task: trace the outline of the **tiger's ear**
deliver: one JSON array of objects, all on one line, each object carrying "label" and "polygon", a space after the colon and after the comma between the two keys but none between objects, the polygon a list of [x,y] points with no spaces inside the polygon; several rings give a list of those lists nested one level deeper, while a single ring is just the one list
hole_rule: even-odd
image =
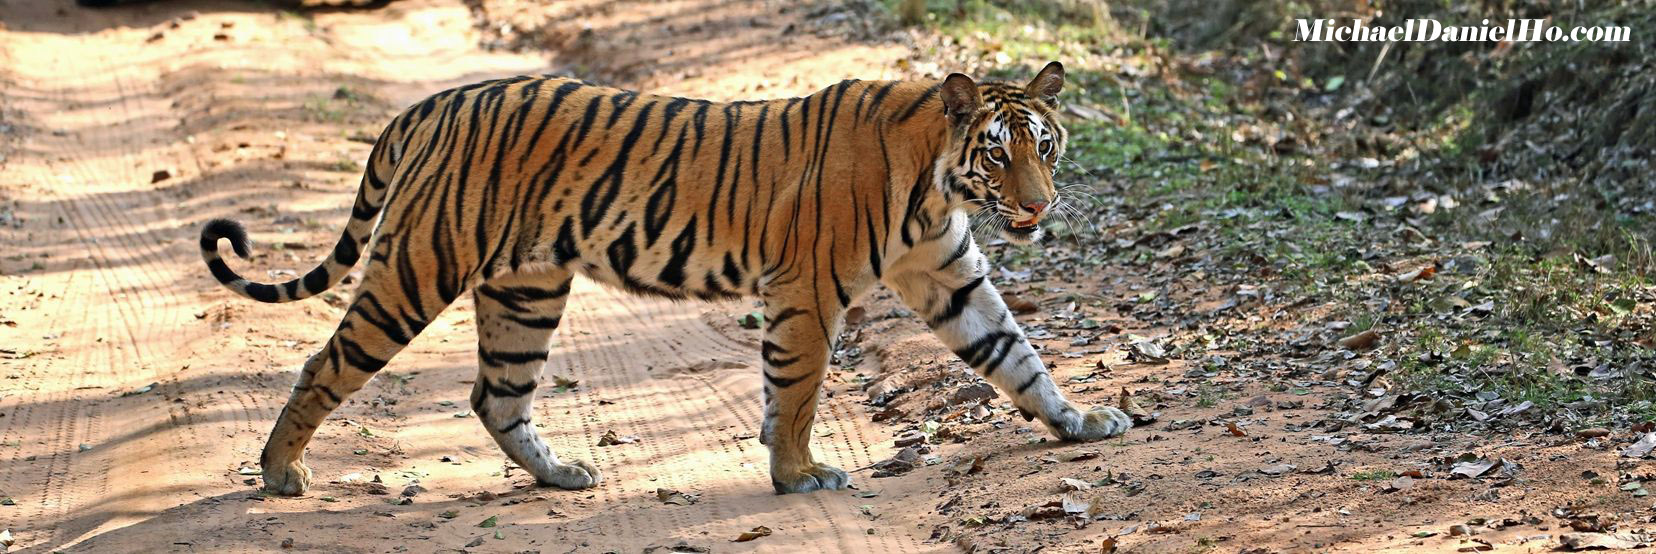
[{"label": "tiger's ear", "polygon": [[981,108],[983,103],[975,82],[968,76],[958,73],[954,73],[947,76],[941,86],[940,93],[946,115],[951,123],[958,126],[967,123]]},{"label": "tiger's ear", "polygon": [[1026,96],[1040,99],[1055,107],[1057,106],[1057,96],[1062,89],[1064,80],[1064,69],[1061,63],[1054,61],[1048,64],[1026,85],[1025,92]]}]

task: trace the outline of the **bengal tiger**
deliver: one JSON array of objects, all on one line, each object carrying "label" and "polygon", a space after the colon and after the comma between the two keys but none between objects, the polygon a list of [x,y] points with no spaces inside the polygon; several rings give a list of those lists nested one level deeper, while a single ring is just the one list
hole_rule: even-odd
[{"label": "bengal tiger", "polygon": [[849,486],[848,473],[815,460],[808,444],[831,346],[848,305],[878,282],[888,285],[961,358],[1009,396],[1025,420],[1037,419],[1062,440],[1089,441],[1119,435],[1132,425],[1127,415],[1112,406],[1081,411],[1064,398],[989,279],[990,267],[970,233],[968,211],[983,211],[1007,240],[1026,244],[1042,237],[1041,221],[1057,199],[1052,179],[1068,138],[1054,111],[1065,70],[1053,61],[1025,86],[978,82],[958,72],[940,81],[844,81],[802,98],[724,103],[635,93],[563,78],[519,77],[478,83],[438,93],[400,113],[383,131],[370,154],[349,222],[328,259],[302,277],[278,285],[251,282],[228,267],[216,248],[226,238],[239,257],[250,255],[244,228],[231,220],[212,220],[201,231],[201,254],[215,279],[241,296],[268,303],[302,300],[334,286],[368,252],[360,284],[333,336],[306,363],[260,455],[266,492],[303,494],[311,477],[302,454],[318,425],[462,294],[471,290],[476,307],[479,370],[469,404],[505,454],[543,485],[577,490],[599,484],[601,472],[583,460],[561,461],[531,426],[533,394],[575,274],[631,292],[673,298],[725,299],[752,296],[763,299],[763,422],[759,440],[768,447],[773,488],[781,494]]}]

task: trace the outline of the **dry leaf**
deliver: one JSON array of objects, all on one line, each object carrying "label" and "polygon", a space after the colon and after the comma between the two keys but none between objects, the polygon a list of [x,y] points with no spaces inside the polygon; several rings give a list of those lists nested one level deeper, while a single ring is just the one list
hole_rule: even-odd
[{"label": "dry leaf", "polygon": [[1485,459],[1480,459],[1462,462],[1455,464],[1450,471],[1452,479],[1459,477],[1462,478],[1476,478],[1503,464],[1504,460],[1500,459]]},{"label": "dry leaf", "polygon": [[979,456],[969,457],[955,461],[945,468],[945,472],[955,476],[964,476],[982,471],[984,457]]},{"label": "dry leaf", "polygon": [[1649,537],[1629,534],[1586,533],[1567,533],[1560,536],[1560,544],[1562,548],[1572,551],[1595,550],[1626,550],[1644,547],[1650,543]]},{"label": "dry leaf", "polygon": [[622,444],[630,444],[638,442],[640,440],[638,437],[630,435],[626,436],[621,436],[612,430],[608,430],[602,435],[597,445],[601,447]]},{"label": "dry leaf", "polygon": [[1076,491],[1083,491],[1091,489],[1094,486],[1090,482],[1083,480],[1071,478],[1061,478],[1060,489],[1065,492]]},{"label": "dry leaf", "polygon": [[867,320],[866,308],[859,306],[853,306],[847,310],[844,316],[844,324],[848,327],[854,327],[861,324]]},{"label": "dry leaf", "polygon": [[1656,449],[1656,432],[1646,432],[1639,440],[1622,451],[1621,455],[1625,457],[1636,458],[1643,458],[1650,454],[1653,449]]},{"label": "dry leaf", "polygon": [[1399,283],[1408,283],[1416,281],[1430,280],[1435,276],[1436,270],[1436,265],[1429,265],[1417,269],[1394,276],[1395,281]]},{"label": "dry leaf", "polygon": [[746,542],[754,540],[758,538],[771,535],[773,531],[769,528],[764,526],[757,526],[750,530],[742,533],[731,542]]},{"label": "dry leaf", "polygon": [[1101,452],[1094,450],[1082,450],[1063,454],[1058,457],[1063,461],[1069,462],[1090,460],[1100,458]]},{"label": "dry leaf", "polygon": [[1414,478],[1407,476],[1400,476],[1390,481],[1385,488],[1385,492],[1393,492],[1409,490],[1414,486]]},{"label": "dry leaf", "polygon": [[1156,422],[1156,418],[1153,414],[1145,410],[1134,401],[1132,396],[1126,387],[1122,387],[1118,404],[1118,408],[1123,412],[1129,415],[1135,427],[1146,425]]},{"label": "dry leaf", "polygon": [[1089,512],[1092,506],[1092,501],[1083,498],[1079,495],[1070,493],[1065,493],[1061,498],[1061,505],[1064,512],[1068,514],[1084,514]]},{"label": "dry leaf", "polygon": [[1358,350],[1370,348],[1377,344],[1381,336],[1375,329],[1372,328],[1356,334],[1339,339],[1338,342],[1339,346],[1352,350]]},{"label": "dry leaf", "polygon": [[694,504],[699,501],[699,495],[692,495],[683,493],[672,489],[658,488],[656,494],[659,500],[666,504],[681,505],[689,505]]},{"label": "dry leaf", "polygon": [[1039,310],[1039,306],[1034,302],[1015,294],[1002,291],[1002,298],[1007,307],[1015,314],[1022,315],[1033,313]]}]

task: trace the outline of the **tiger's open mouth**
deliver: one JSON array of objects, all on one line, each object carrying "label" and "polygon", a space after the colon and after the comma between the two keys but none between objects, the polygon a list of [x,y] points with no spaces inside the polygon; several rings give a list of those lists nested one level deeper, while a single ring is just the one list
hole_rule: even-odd
[{"label": "tiger's open mouth", "polygon": [[1010,240],[1019,241],[1027,241],[1040,230],[1038,218],[1029,218],[1029,219],[1017,221],[1007,220],[1002,225],[1002,232],[1003,236]]}]

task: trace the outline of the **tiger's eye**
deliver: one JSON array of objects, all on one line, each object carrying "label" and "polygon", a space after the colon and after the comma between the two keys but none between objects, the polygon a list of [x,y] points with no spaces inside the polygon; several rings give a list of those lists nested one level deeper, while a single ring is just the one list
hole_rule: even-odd
[{"label": "tiger's eye", "polygon": [[1006,155],[1004,150],[1000,147],[995,147],[990,150],[988,154],[989,160],[998,165],[1005,165],[1006,161]]},{"label": "tiger's eye", "polygon": [[1052,141],[1049,139],[1043,139],[1038,146],[1040,155],[1047,156],[1051,153],[1053,145]]}]

